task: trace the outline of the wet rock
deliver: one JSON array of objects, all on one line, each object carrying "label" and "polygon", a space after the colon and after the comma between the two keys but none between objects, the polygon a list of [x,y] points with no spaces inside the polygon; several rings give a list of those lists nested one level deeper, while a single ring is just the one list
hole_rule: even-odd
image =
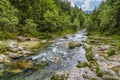
[{"label": "wet rock", "polygon": [[0,62],[10,62],[10,61],[8,57],[9,56],[3,55],[5,54],[0,54]]}]

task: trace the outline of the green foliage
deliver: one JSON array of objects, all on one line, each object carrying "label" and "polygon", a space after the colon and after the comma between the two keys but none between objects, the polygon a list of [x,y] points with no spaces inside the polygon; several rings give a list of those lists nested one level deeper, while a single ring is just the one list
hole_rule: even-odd
[{"label": "green foliage", "polygon": [[33,21],[32,19],[26,19],[25,23],[26,23],[24,27],[23,28],[24,33],[32,33],[36,32],[36,25]]},{"label": "green foliage", "polygon": [[59,34],[63,34],[72,33],[78,31],[83,24],[84,20],[84,16],[85,16],[82,10],[77,7],[71,7],[71,3],[67,1],[57,0],[22,0],[1,0],[0,3],[0,29],[3,30],[14,33],[19,33],[18,35],[32,36],[36,36],[38,37],[41,33],[48,34],[46,33]]},{"label": "green foliage", "polygon": [[92,78],[91,80],[98,80],[96,78]]},{"label": "green foliage", "polygon": [[68,43],[69,48],[72,49],[76,47],[80,47],[84,44],[79,43],[75,44],[77,43],[71,41],[71,42]]},{"label": "green foliage", "polygon": [[1,44],[0,42],[0,54],[1,54],[5,53],[6,49],[7,51],[9,47],[7,43],[2,42]]},{"label": "green foliage", "polygon": [[96,71],[97,76],[102,77],[103,76],[103,72],[101,71],[99,67],[98,68],[97,66]]},{"label": "green foliage", "polygon": [[116,54],[114,50],[109,50],[107,53],[108,56],[111,56]]},{"label": "green foliage", "polygon": [[82,62],[82,64],[79,60],[77,66],[78,68],[85,67],[89,66],[90,65],[86,62]]},{"label": "green foliage", "polygon": [[17,11],[18,13],[17,9],[16,9],[12,6],[8,0],[0,0],[0,29],[3,30],[12,31],[12,32],[16,31],[16,26],[18,23],[18,17],[16,15]]},{"label": "green foliage", "polygon": [[103,35],[115,35],[113,34],[118,35],[120,35],[120,31],[119,33],[120,27],[120,14],[119,16],[120,12],[120,1],[118,0],[112,1],[114,0],[107,0],[103,2],[102,2],[98,8],[96,9],[95,7],[95,10],[88,16],[87,17],[85,21],[84,26],[85,27],[87,28],[89,32],[98,32]]},{"label": "green foliage", "polygon": [[71,42],[68,44],[70,49],[72,49],[76,47],[75,44],[75,42]]},{"label": "green foliage", "polygon": [[68,77],[64,75],[52,75],[51,79],[49,80],[67,80]]},{"label": "green foliage", "polygon": [[86,56],[87,60],[89,61],[93,60],[94,55],[91,50],[92,50],[92,47],[88,48],[86,48],[86,53],[87,51]]},{"label": "green foliage", "polygon": [[0,31],[0,38],[1,40],[10,39],[15,39],[14,33],[13,35],[12,33],[5,31]]}]

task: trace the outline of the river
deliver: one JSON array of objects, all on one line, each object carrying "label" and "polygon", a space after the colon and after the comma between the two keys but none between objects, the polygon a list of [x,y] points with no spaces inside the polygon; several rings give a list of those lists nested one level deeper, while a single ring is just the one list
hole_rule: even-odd
[{"label": "river", "polygon": [[77,65],[79,59],[81,61],[87,62],[87,60],[85,56],[86,51],[85,50],[81,45],[81,47],[77,47],[73,49],[69,49],[68,44],[70,42],[81,43],[82,41],[87,39],[86,32],[86,30],[82,30],[78,32],[73,35],[70,35],[66,38],[58,38],[52,41],[54,42],[50,44],[38,52],[39,53],[33,56],[28,57],[26,58],[31,59],[37,63],[44,62],[48,63],[48,65],[41,69],[35,70],[36,71],[31,70],[23,72],[22,73],[13,75],[8,77],[8,76],[5,77],[1,79],[0,80],[50,80],[50,78],[54,73],[61,72],[66,72],[70,73],[68,72]]}]

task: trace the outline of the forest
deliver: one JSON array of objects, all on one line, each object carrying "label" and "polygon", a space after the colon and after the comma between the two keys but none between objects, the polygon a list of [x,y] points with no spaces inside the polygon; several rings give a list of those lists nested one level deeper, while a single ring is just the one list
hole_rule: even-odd
[{"label": "forest", "polygon": [[120,35],[119,31],[120,29],[120,1],[118,0],[107,0],[102,2],[99,7],[94,9],[95,10],[88,14],[87,14],[81,9],[76,6],[75,7],[71,7],[71,5],[69,1],[68,0],[64,1],[58,0],[17,0],[19,1],[13,0],[1,0],[0,3],[0,37],[1,39],[5,39],[14,38],[14,36],[18,35],[31,36],[37,37],[40,35],[50,34],[49,35],[50,38],[51,34],[62,34],[73,33],[83,28],[86,28],[88,31],[97,33],[107,35]]}]

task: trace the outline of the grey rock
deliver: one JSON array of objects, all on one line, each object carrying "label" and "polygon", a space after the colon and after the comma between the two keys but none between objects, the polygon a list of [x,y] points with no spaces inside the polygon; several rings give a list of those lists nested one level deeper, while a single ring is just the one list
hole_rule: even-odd
[{"label": "grey rock", "polygon": [[10,62],[10,58],[9,60],[8,56],[4,55],[5,54],[0,54],[0,62]]}]

